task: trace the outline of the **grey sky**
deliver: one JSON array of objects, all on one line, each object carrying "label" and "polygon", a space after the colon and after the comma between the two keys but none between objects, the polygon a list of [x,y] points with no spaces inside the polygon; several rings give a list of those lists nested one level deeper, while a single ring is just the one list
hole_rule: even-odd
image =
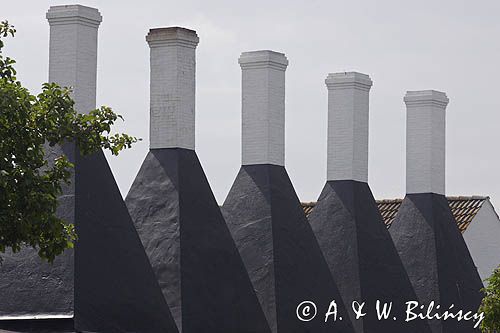
[{"label": "grey sky", "polygon": [[[286,83],[286,166],[299,197],[304,201],[316,200],[326,178],[326,138],[327,92],[324,82],[327,73],[354,70],[369,74],[374,82],[370,97],[370,138],[369,181],[376,198],[402,197],[404,193],[404,170],[405,108],[402,98],[407,90],[434,89],[446,92],[450,99],[447,115],[447,195],[489,195],[500,212],[500,99],[497,95],[500,87],[500,1],[425,0],[417,1],[386,0],[370,1],[179,1],[145,1],[89,1],[79,3],[98,8],[104,18],[99,31],[97,103],[111,106],[126,118],[117,129],[141,137],[145,140],[117,157],[107,156],[123,195],[127,192],[148,150],[149,90],[149,50],[144,38],[149,28],[176,25],[195,29],[200,38],[197,54],[196,150],[218,201],[222,203],[240,166],[240,70],[237,60],[242,51],[269,49],[285,53],[289,60]],[[67,4],[72,2],[6,0],[2,5],[0,19],[9,19],[18,29],[17,38],[9,40],[6,53],[18,61],[19,78],[34,93],[48,77],[48,25],[45,14],[50,5]]]}]

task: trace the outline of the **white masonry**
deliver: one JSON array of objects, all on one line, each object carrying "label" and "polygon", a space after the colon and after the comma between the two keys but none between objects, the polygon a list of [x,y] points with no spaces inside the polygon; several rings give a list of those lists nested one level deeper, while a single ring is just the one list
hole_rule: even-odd
[{"label": "white masonry", "polygon": [[369,125],[369,92],[373,82],[368,75],[355,72],[342,72],[328,75],[325,81],[328,91],[328,128],[327,151],[327,181],[344,180],[353,180],[367,183],[368,179],[368,147]]},{"label": "white masonry", "polygon": [[54,82],[64,87],[72,87],[76,110],[82,113],[87,113],[95,108],[96,104],[97,49],[98,28],[102,19],[98,9],[77,5],[51,6],[46,15],[50,28],[49,63],[49,82]]},{"label": "white masonry", "polygon": [[445,93],[432,90],[426,90],[422,91],[408,91],[404,98],[407,110],[406,167],[406,193],[428,193],[445,194],[445,117],[446,107],[449,101]]},{"label": "white masonry", "polygon": [[146,37],[150,50],[150,149],[165,148],[182,148],[195,150],[195,89],[196,49],[199,39],[195,31],[178,27],[151,29]]},{"label": "white masonry", "polygon": [[289,62],[284,54],[267,50],[243,52],[238,60],[242,70],[242,165],[269,164],[284,166],[285,150],[285,71]]}]

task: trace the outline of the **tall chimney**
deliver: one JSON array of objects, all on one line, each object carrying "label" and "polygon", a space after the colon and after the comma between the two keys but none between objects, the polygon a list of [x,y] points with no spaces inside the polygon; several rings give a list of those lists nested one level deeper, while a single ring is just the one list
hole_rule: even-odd
[{"label": "tall chimney", "polygon": [[49,82],[54,82],[64,87],[72,87],[76,110],[82,113],[87,113],[96,107],[97,47],[97,40],[98,30],[102,17],[97,9],[78,5],[51,6],[46,15],[50,28],[49,65]]},{"label": "tall chimney", "polygon": [[406,193],[428,193],[445,194],[445,113],[446,107],[449,101],[445,93],[433,90],[425,90],[421,91],[408,91],[404,98],[407,110],[406,170]]},{"label": "tall chimney", "polygon": [[285,116],[285,71],[289,62],[284,54],[268,50],[243,52],[238,60],[242,70],[242,165],[269,164],[284,166]]},{"label": "tall chimney", "polygon": [[146,37],[150,50],[150,149],[165,148],[182,148],[195,150],[195,55],[199,39],[195,31],[179,27],[170,27],[166,28],[151,29]]},{"label": "tall chimney", "polygon": [[342,72],[328,75],[325,81],[328,91],[328,134],[327,149],[328,153],[327,162],[327,181],[342,180],[354,180],[367,183],[368,179],[368,145],[369,123],[369,92],[373,82],[368,75],[356,72]]}]

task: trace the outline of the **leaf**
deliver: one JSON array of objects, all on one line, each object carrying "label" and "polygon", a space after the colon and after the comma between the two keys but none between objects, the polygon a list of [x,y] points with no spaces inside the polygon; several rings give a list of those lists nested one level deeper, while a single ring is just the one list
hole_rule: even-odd
[{"label": "leaf", "polygon": [[43,83],[41,93],[34,97],[16,78],[15,60],[2,54],[5,43],[4,38],[15,35],[16,29],[5,20],[0,25],[0,195],[0,254],[9,249],[16,253],[26,246],[36,249],[40,257],[51,262],[68,248],[73,248],[77,237],[74,226],[57,215],[58,198],[62,193],[62,185],[70,182],[74,166],[66,156],[49,157],[44,149],[74,141],[82,154],[91,154],[103,149],[109,149],[114,156],[124,149],[131,147],[138,139],[126,134],[111,134],[115,121],[123,118],[108,107],[103,106],[86,114],[79,114],[75,110],[70,88],[61,87],[55,83]]}]

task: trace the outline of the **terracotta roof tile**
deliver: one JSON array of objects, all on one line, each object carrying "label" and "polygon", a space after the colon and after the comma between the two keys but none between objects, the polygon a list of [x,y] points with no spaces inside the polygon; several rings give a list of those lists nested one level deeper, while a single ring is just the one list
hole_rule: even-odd
[{"label": "terracotta roof tile", "polygon": [[[458,227],[462,233],[467,229],[473,219],[480,209],[484,201],[488,199],[488,197],[480,196],[452,196],[447,197],[451,210],[457,222]],[[402,202],[402,199],[385,199],[383,200],[377,200],[378,207],[388,229],[393,222],[399,208]],[[311,213],[317,202],[303,202],[302,206],[307,217]]]}]

